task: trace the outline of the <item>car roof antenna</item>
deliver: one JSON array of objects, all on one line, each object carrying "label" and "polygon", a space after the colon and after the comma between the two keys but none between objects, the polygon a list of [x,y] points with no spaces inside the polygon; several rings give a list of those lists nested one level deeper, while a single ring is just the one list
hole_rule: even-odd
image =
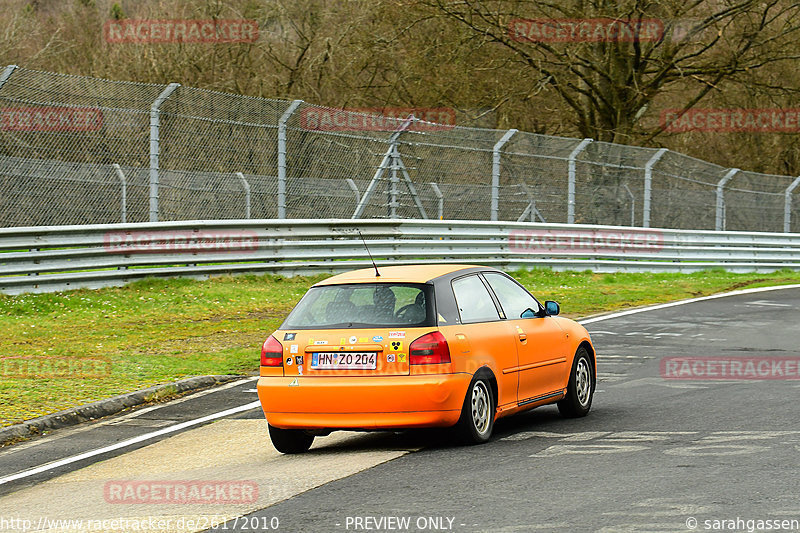
[{"label": "car roof antenna", "polygon": [[376,274],[376,277],[380,277],[380,274],[376,263],[372,256],[370,251],[364,238],[360,231],[358,231],[358,234],[361,239],[363,243],[375,270]]}]

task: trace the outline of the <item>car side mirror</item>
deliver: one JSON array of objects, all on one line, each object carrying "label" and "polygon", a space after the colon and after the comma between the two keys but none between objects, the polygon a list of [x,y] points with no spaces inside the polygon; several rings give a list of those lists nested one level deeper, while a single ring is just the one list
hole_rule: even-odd
[{"label": "car side mirror", "polygon": [[520,318],[527,319],[531,318],[535,318],[538,316],[537,313],[530,308],[527,308],[520,316]]},{"label": "car side mirror", "polygon": [[554,301],[545,301],[545,311],[546,315],[551,316],[555,316],[559,315],[560,311],[560,307],[558,303]]}]

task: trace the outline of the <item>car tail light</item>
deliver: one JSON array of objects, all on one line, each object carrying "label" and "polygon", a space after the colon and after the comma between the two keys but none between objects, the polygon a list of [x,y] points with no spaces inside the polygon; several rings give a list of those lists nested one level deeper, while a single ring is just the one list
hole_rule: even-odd
[{"label": "car tail light", "polygon": [[409,348],[409,361],[411,365],[451,363],[449,348],[447,342],[442,334],[438,331],[434,331],[419,338],[412,342]]},{"label": "car tail light", "polygon": [[283,347],[280,343],[274,336],[270,336],[263,344],[261,354],[261,366],[278,367],[283,366]]}]

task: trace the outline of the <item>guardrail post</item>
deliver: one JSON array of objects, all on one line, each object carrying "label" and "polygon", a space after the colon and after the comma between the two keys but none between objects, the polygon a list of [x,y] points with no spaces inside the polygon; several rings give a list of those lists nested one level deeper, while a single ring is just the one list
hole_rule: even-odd
[{"label": "guardrail post", "polygon": [[251,189],[249,183],[242,172],[237,172],[236,174],[242,183],[245,193],[245,203],[246,219],[251,219]]},{"label": "guardrail post", "polygon": [[716,218],[715,229],[722,232],[725,228],[725,217],[724,188],[725,184],[733,178],[740,169],[732,167],[718,183],[716,189]]},{"label": "guardrail post", "polygon": [[4,70],[2,74],[0,74],[0,90],[18,67],[17,65],[8,65]]},{"label": "guardrail post", "polygon": [[500,173],[501,169],[501,149],[518,130],[516,129],[509,129],[493,147],[492,177],[491,190],[491,221],[498,221],[499,201]]},{"label": "guardrail post", "polygon": [[651,206],[652,184],[652,170],[654,166],[667,151],[668,153],[668,149],[662,148],[655,154],[648,161],[645,165],[644,172],[644,189],[643,212],[643,220],[642,227],[646,228],[650,227]]},{"label": "guardrail post", "polygon": [[149,218],[150,222],[157,222],[159,217],[159,166],[160,144],[159,130],[160,126],[160,107],[163,103],[181,84],[176,83],[171,83],[164,89],[151,106],[150,115],[150,178],[149,183],[150,187],[149,206],[150,207]]},{"label": "guardrail post", "polygon": [[784,221],[784,232],[789,233],[791,230],[791,220],[792,198],[792,193],[800,184],[800,176],[798,176],[785,191]]},{"label": "guardrail post", "polygon": [[433,190],[437,198],[438,204],[438,219],[443,221],[443,195],[440,190],[438,186],[435,182],[428,183]]},{"label": "guardrail post", "polygon": [[277,149],[278,163],[278,180],[277,203],[278,219],[286,219],[286,173],[287,165],[286,161],[287,147],[287,123],[290,117],[303,102],[303,100],[294,100],[282,115],[278,123],[278,145]]},{"label": "guardrail post", "polygon": [[127,220],[127,181],[125,176],[121,169],[120,164],[112,164],[112,165],[120,182],[121,188],[121,222],[126,224]]},{"label": "guardrail post", "polygon": [[590,138],[584,138],[569,155],[568,164],[568,204],[567,223],[574,224],[575,218],[575,205],[576,183],[576,158],[585,148],[589,144],[594,140]]}]

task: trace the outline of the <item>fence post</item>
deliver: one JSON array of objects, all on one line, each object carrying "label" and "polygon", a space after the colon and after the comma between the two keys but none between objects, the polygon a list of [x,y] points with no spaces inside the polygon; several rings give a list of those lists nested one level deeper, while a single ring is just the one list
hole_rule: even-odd
[{"label": "fence post", "polygon": [[150,187],[149,206],[150,207],[149,218],[150,222],[157,222],[159,217],[159,166],[160,144],[159,130],[160,126],[160,107],[163,103],[181,84],[176,83],[170,83],[162,92],[152,104],[150,112],[150,176],[149,183]]},{"label": "fence post", "polygon": [[574,224],[575,216],[575,196],[576,192],[575,188],[576,180],[576,158],[585,148],[589,144],[594,140],[590,138],[584,138],[569,155],[568,164],[568,206],[567,223]]},{"label": "fence post", "polygon": [[17,65],[8,65],[4,70],[2,74],[0,74],[0,90],[8,80],[13,73],[18,67]]},{"label": "fence post", "polygon": [[389,147],[386,152],[370,183],[369,183],[354,212],[350,219],[356,219],[361,216],[379,181],[386,170],[390,170],[397,165],[396,154],[399,159],[399,152],[396,152],[396,144],[401,134],[407,129],[414,119],[412,114],[403,124],[401,127],[392,133],[388,140]]},{"label": "fence post", "polygon": [[440,190],[436,182],[429,183],[437,198],[438,204],[438,219],[443,221],[443,195]]},{"label": "fence post", "polygon": [[391,147],[392,153],[390,179],[390,185],[388,193],[388,215],[390,219],[396,219],[397,217],[398,178],[397,173],[399,166],[397,162],[400,157],[396,142]]},{"label": "fence post", "polygon": [[491,190],[491,221],[498,221],[499,201],[500,174],[501,168],[501,155],[500,150],[518,130],[516,129],[509,129],[493,147],[492,177]]},{"label": "fence post", "polygon": [[251,219],[251,189],[249,184],[241,171],[236,173],[242,183],[245,193],[245,203],[246,219]]},{"label": "fence post", "polygon": [[356,205],[358,205],[360,201],[361,197],[360,192],[358,188],[353,179],[349,178],[345,178],[347,179],[345,180],[352,191],[354,193],[356,201]]},{"label": "fence post", "polygon": [[792,193],[800,184],[800,176],[798,176],[790,185],[785,191],[784,221],[784,232],[788,234],[791,230],[791,220],[792,198]]},{"label": "fence post", "polygon": [[277,210],[279,219],[286,219],[286,169],[287,165],[286,161],[287,147],[287,121],[304,100],[294,100],[282,115],[279,120],[278,125],[278,179]]},{"label": "fence post", "polygon": [[662,148],[652,156],[645,165],[644,172],[644,189],[643,212],[643,222],[642,227],[646,228],[650,227],[651,206],[652,184],[652,170],[654,166],[667,151],[668,153],[668,149]]},{"label": "fence post", "polygon": [[718,183],[716,189],[716,218],[715,229],[722,232],[725,228],[725,217],[724,188],[725,184],[733,178],[734,176],[740,169],[732,167]]},{"label": "fence post", "polygon": [[112,164],[112,165],[120,182],[121,190],[121,222],[126,224],[127,220],[127,181],[125,176],[121,169],[120,164]]},{"label": "fence post", "polygon": [[630,189],[627,184],[623,184],[623,187],[626,191],[630,199],[631,203],[631,220],[630,225],[631,227],[635,226],[635,196]]}]

